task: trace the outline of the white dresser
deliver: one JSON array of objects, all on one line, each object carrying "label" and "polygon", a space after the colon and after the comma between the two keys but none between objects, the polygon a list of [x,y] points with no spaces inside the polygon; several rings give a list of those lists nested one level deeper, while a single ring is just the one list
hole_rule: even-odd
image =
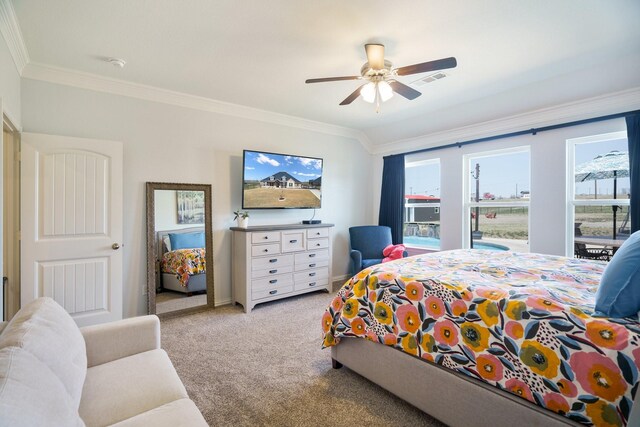
[{"label": "white dresser", "polygon": [[311,225],[291,224],[276,226],[256,226],[245,228],[232,227],[232,302],[242,304],[246,313],[250,312],[257,304],[321,289],[331,291],[332,264],[331,245],[331,229],[334,224],[317,224]]}]

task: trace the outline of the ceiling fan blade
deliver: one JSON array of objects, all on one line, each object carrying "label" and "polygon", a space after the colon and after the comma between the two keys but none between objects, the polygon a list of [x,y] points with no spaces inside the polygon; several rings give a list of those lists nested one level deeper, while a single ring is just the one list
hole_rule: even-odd
[{"label": "ceiling fan blade", "polygon": [[365,44],[365,49],[369,66],[373,69],[379,70],[384,68],[384,45],[378,44]]},{"label": "ceiling fan blade", "polygon": [[444,69],[453,68],[457,66],[457,60],[453,57],[443,59],[401,67],[396,70],[397,75],[401,76],[420,73],[440,70]]},{"label": "ceiling fan blade", "polygon": [[332,77],[324,78],[308,79],[304,82],[307,83],[313,83],[326,82],[335,81],[354,80],[362,78],[359,76],[344,76],[342,77]]},{"label": "ceiling fan blade", "polygon": [[345,99],[338,105],[347,105],[351,103],[359,96],[360,96],[360,91],[364,85],[364,84],[359,87]]},{"label": "ceiling fan blade", "polygon": [[397,93],[407,99],[412,100],[416,98],[422,94],[418,91],[398,81],[393,80],[388,82],[392,89]]}]

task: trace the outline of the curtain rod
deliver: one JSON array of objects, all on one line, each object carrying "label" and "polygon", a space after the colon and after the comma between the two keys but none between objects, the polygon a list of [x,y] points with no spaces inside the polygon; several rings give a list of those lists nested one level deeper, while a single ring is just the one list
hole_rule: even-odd
[{"label": "curtain rod", "polygon": [[384,157],[404,156],[437,150],[455,147],[461,148],[462,146],[517,136],[529,134],[535,135],[541,132],[596,122],[620,118],[634,114],[640,114],[640,109],[631,111],[592,118],[568,122],[552,125],[507,133],[486,137],[476,139],[437,146],[401,153],[385,156]]}]

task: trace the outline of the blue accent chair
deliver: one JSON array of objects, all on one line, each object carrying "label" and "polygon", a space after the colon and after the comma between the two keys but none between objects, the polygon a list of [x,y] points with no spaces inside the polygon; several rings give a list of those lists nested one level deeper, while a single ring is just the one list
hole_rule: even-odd
[{"label": "blue accent chair", "polygon": [[[351,250],[350,251],[351,265],[350,274],[354,275],[364,269],[373,265],[381,263],[384,257],[383,252],[384,248],[392,243],[391,231],[390,227],[384,226],[358,226],[349,228]],[[403,257],[408,256],[405,250]]]}]

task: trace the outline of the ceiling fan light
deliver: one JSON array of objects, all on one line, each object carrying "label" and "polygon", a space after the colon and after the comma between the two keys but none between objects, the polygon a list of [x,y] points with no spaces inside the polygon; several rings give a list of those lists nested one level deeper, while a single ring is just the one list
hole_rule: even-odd
[{"label": "ceiling fan light", "polygon": [[363,100],[369,103],[373,103],[375,101],[376,95],[376,85],[372,82],[370,82],[365,85],[361,88],[360,95],[362,96]]},{"label": "ceiling fan light", "polygon": [[393,91],[391,87],[388,82],[384,81],[380,81],[378,84],[378,89],[382,102],[385,102],[390,99],[393,95]]}]

